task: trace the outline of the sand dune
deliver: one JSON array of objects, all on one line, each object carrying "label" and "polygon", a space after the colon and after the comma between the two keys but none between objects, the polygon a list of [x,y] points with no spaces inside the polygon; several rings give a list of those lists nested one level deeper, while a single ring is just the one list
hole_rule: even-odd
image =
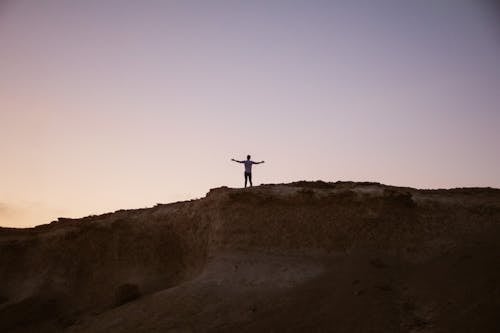
[{"label": "sand dune", "polygon": [[487,188],[440,190],[420,190],[369,183],[336,182],[298,182],[290,184],[265,185],[248,189],[217,188],[201,199],[136,210],[127,210],[79,219],[63,219],[31,229],[0,229],[0,332],[167,332],[226,332],[297,331],[374,332],[499,332],[500,325],[500,190]]}]

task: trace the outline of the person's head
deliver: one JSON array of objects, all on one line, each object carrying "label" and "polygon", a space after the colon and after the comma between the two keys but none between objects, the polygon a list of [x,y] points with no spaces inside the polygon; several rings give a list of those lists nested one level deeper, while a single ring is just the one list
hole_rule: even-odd
[{"label": "person's head", "polygon": [[250,160],[251,158],[251,156],[249,155],[247,155],[247,160]]}]

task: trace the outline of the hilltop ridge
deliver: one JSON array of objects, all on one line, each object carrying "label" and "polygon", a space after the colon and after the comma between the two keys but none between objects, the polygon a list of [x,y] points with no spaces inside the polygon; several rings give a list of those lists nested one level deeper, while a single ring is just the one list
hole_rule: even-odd
[{"label": "hilltop ridge", "polygon": [[495,315],[500,309],[500,189],[470,188],[443,190],[423,190],[372,183],[339,182],[335,183],[301,181],[288,184],[268,184],[245,189],[218,188],[210,190],[204,198],[141,209],[126,210],[78,219],[61,218],[54,222],[28,229],[0,228],[0,330],[22,332],[36,329],[40,331],[101,332],[144,332],[172,330],[198,331],[331,330],[342,332],[371,330],[378,332],[449,330],[457,332],[480,328],[484,332],[497,330],[499,325]]}]

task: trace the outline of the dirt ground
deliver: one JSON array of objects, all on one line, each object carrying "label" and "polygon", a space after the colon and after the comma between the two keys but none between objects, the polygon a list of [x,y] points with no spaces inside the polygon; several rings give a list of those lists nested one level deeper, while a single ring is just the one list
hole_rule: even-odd
[{"label": "dirt ground", "polygon": [[375,183],[351,183],[297,182],[292,184],[265,185],[248,189],[219,188],[210,191],[206,198],[136,210],[127,210],[79,219],[63,219],[31,229],[0,229],[0,332],[288,332],[500,332],[500,189],[476,188],[444,190],[421,190],[388,186]]}]

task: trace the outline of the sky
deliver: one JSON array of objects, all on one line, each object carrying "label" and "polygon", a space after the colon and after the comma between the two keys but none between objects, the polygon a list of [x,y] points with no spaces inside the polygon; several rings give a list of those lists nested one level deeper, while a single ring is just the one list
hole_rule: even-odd
[{"label": "sky", "polygon": [[212,188],[221,186],[242,187],[244,168],[229,159],[244,159],[247,154],[266,163],[254,166],[254,185],[305,180],[344,181],[372,181],[415,188],[500,187],[500,7],[493,1],[430,0],[418,1],[298,1],[226,1],[0,0],[0,227],[28,227],[51,222],[58,217],[77,217],[202,197]]}]

